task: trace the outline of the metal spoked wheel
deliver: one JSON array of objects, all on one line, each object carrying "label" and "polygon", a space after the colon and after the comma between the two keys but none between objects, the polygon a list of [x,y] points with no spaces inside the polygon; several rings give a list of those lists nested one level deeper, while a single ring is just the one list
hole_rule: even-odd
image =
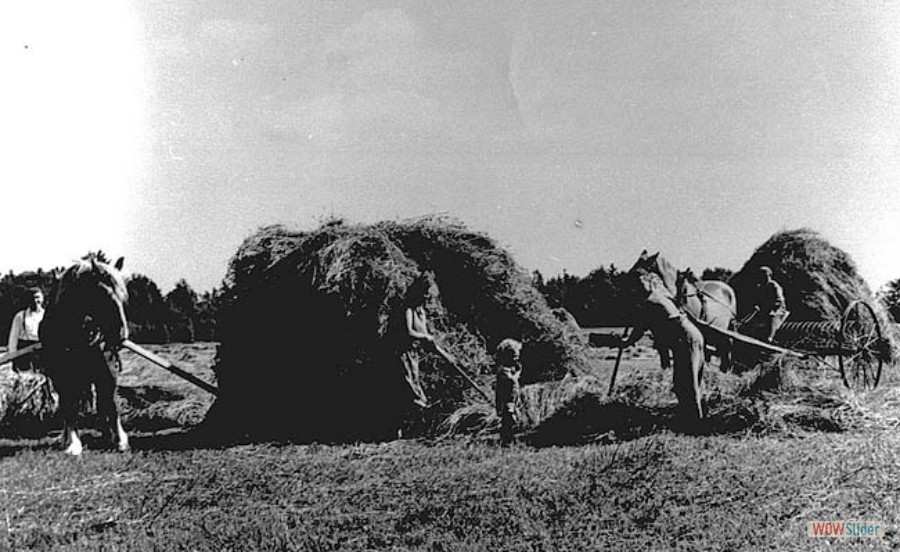
[{"label": "metal spoked wheel", "polygon": [[838,357],[843,382],[847,387],[857,390],[873,389],[879,384],[884,358],[884,340],[879,322],[872,307],[865,301],[858,300],[851,303],[845,310],[840,329],[841,353]]}]

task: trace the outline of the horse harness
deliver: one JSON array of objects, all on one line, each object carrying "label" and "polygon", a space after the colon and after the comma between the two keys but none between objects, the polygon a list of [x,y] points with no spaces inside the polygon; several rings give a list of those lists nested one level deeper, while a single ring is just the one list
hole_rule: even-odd
[{"label": "horse harness", "polygon": [[701,314],[705,319],[707,300],[707,298],[727,308],[730,313],[734,316],[736,316],[735,311],[727,304],[713,295],[701,289],[698,285],[694,284],[695,292],[693,293],[682,295],[685,299],[697,296],[701,303]]}]

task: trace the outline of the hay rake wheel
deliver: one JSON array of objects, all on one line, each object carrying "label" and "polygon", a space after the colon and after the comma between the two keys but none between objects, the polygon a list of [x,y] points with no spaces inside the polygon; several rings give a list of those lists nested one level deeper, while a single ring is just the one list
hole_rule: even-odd
[{"label": "hay rake wheel", "polygon": [[842,320],[839,335],[841,350],[838,356],[839,365],[844,384],[849,388],[860,390],[874,389],[879,383],[883,365],[883,348],[885,342],[879,322],[873,308],[865,301],[858,300],[851,303],[845,311]]}]

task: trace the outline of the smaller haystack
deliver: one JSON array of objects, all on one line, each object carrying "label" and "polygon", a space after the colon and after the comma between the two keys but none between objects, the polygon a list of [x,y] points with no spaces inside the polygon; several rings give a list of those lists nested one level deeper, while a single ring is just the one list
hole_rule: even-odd
[{"label": "smaller haystack", "polygon": [[[232,259],[227,278],[227,302],[221,317],[221,343],[215,368],[221,393],[207,419],[207,427],[270,438],[336,440],[392,437],[401,423],[417,416],[404,411],[402,372],[398,363],[398,342],[406,328],[402,323],[403,301],[408,287],[421,273],[432,273],[436,285],[428,308],[430,320],[441,343],[484,388],[489,388],[493,349],[506,336],[523,340],[523,378],[527,381],[555,380],[586,363],[583,344],[575,332],[555,317],[526,274],[496,242],[449,218],[430,217],[408,221],[356,226],[333,220],[310,232],[294,232],[282,226],[268,226],[246,240]],[[426,392],[434,407],[426,413],[424,423],[434,425],[458,407],[478,398],[434,351],[423,351],[421,367]]]},{"label": "smaller haystack", "polygon": [[2,367],[0,371],[0,426],[4,435],[17,435],[43,432],[48,428],[58,409],[58,397],[43,374],[31,372],[18,373],[7,367]]},{"label": "smaller haystack", "polygon": [[[750,258],[729,282],[737,294],[739,307],[738,318],[744,318],[754,306],[754,276],[760,266],[767,266],[772,269],[774,278],[783,288],[787,307],[790,312],[789,321],[840,321],[847,307],[855,300],[864,300],[871,304],[885,329],[891,327],[886,309],[874,296],[869,287],[858,273],[854,262],[846,252],[831,244],[815,231],[805,228],[796,230],[779,232],[758,247]],[[897,349],[896,337],[889,331],[893,349]]]}]

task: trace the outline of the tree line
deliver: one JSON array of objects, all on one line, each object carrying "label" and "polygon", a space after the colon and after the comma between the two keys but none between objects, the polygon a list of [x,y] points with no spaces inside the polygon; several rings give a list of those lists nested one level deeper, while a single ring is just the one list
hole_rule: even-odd
[{"label": "tree line", "polygon": [[[219,341],[218,321],[225,299],[224,287],[198,294],[184,279],[179,280],[170,292],[164,294],[153,280],[145,275],[134,274],[125,281],[129,296],[126,311],[132,340],[142,343],[153,343]],[[582,278],[566,273],[546,279],[539,271],[533,271],[532,280],[536,288],[543,294],[551,308],[565,308],[583,327],[614,326],[626,326],[635,324],[633,306],[626,294],[625,273],[614,265],[600,266]],[[16,274],[11,271],[0,279],[0,345],[5,345],[12,319],[16,312],[25,308],[30,297],[28,288],[39,287],[48,295],[54,279],[53,272],[38,270]],[[895,321],[900,320],[900,277],[886,284],[877,294]],[[706,268],[700,278],[727,281],[733,272],[725,268]],[[47,297],[48,307],[51,298]]]},{"label": "tree line", "polygon": [[[129,298],[125,308],[132,340],[143,343],[218,341],[218,314],[221,309],[224,294],[220,288],[198,294],[184,279],[179,280],[170,292],[163,294],[157,284],[149,277],[139,274],[134,274],[125,280]],[[53,272],[40,269],[17,274],[10,272],[0,278],[0,346],[5,346],[14,314],[27,306],[31,296],[28,290],[35,287],[42,289],[46,297],[45,304],[50,307],[52,299],[49,295],[55,276]]]}]

